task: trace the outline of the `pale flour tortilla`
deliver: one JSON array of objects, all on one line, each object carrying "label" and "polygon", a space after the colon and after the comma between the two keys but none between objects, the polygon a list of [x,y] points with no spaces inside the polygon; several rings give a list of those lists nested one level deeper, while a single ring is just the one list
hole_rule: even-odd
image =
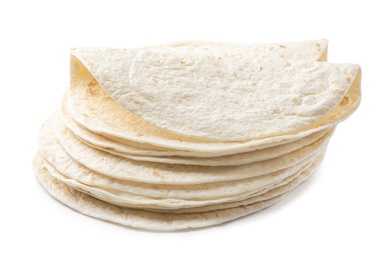
[{"label": "pale flour tortilla", "polygon": [[135,208],[154,211],[163,212],[179,213],[180,212],[202,212],[202,210],[208,211],[217,207],[220,209],[224,208],[228,208],[235,203],[241,203],[244,201],[258,201],[267,200],[287,192],[292,187],[294,187],[299,184],[296,179],[301,180],[298,176],[311,174],[318,166],[324,157],[324,152],[312,162],[310,166],[302,168],[297,172],[278,182],[262,188],[255,192],[242,194],[240,197],[234,198],[231,197],[197,201],[189,200],[179,200],[163,199],[155,200],[151,198],[141,196],[137,196],[124,192],[119,192],[99,187],[92,186],[92,187],[65,176],[60,173],[49,163],[43,160],[45,166],[50,174],[55,178],[69,186],[79,191],[94,197],[118,206],[130,208]]},{"label": "pale flour tortilla", "polygon": [[[79,139],[89,146],[115,155],[138,161],[154,162],[174,164],[196,165],[209,166],[219,166],[240,165],[275,158],[302,148],[313,143],[322,137],[329,131],[334,131],[334,129],[327,129],[317,132],[296,141],[271,147],[265,149],[231,155],[216,157],[205,157],[201,158],[197,157],[191,157],[167,156],[161,151],[157,152],[161,156],[148,156],[116,151],[115,149],[100,147],[93,144],[82,139],[79,135],[75,134]],[[63,143],[70,139],[67,136],[74,134],[62,121],[63,116],[60,116],[57,125],[58,130],[57,135],[58,139]],[[138,150],[135,152],[140,152],[141,149],[135,148],[130,148]],[[84,131],[77,130],[75,131],[79,133]],[[99,137],[100,140],[106,137]],[[146,152],[149,150],[143,150]]]},{"label": "pale flour tortilla", "polygon": [[[290,43],[251,45],[228,44],[214,43],[203,43],[199,42],[189,43],[178,43],[170,45],[182,51],[190,51],[194,49],[205,48],[209,51],[234,55],[244,52],[251,52],[253,56],[276,57],[287,57],[295,59],[318,60],[326,60],[327,40]],[[173,148],[179,148],[174,145],[180,146],[180,141],[186,140],[186,138],[180,137],[153,127],[137,117],[128,112],[122,119],[120,113],[111,119],[116,121],[111,123],[112,127],[125,125],[129,133],[133,138],[129,139],[141,143],[155,143],[159,146],[164,145],[164,139],[168,139],[178,140],[179,142],[173,142]],[[79,58],[84,57],[97,58],[102,55],[107,58],[112,58],[113,65],[116,61],[124,63],[120,66],[126,66],[127,62],[133,57],[136,50],[116,49],[76,49],[71,53],[76,54]],[[82,88],[87,87],[91,94],[99,94],[99,91],[93,88],[93,76],[87,72],[86,75],[81,75],[81,78],[73,77],[72,81],[72,85],[81,85]],[[110,111],[113,109],[122,107],[114,104],[105,104],[104,111]],[[73,66],[77,75],[83,72],[77,70],[78,65],[76,61]],[[98,65],[89,62],[84,59],[82,60],[90,66]],[[104,99],[109,96],[102,95],[96,99]],[[277,50],[271,52],[269,49],[277,46]],[[82,107],[78,110],[82,113],[86,111]],[[94,111],[89,111],[88,116],[92,115]],[[81,97],[76,93],[76,97],[83,98],[81,93]],[[97,110],[92,105],[91,110]],[[267,53],[263,53],[265,48]],[[97,102],[94,99],[93,103]],[[75,111],[76,115],[79,112]]]},{"label": "pale flour tortilla", "polygon": [[[312,125],[323,117],[340,103],[355,79],[359,69],[359,65],[307,61],[256,59],[249,53],[243,57],[225,56],[215,53],[191,52],[193,53],[182,52],[172,49],[138,51],[132,62],[131,67],[122,72],[116,70],[109,83],[101,81],[101,85],[114,100],[131,112],[159,128],[183,136],[214,141],[241,141],[257,139],[291,133]],[[116,88],[126,78],[126,87]],[[91,71],[95,77],[102,71]]]},{"label": "pale flour tortilla", "polygon": [[310,164],[318,155],[316,153],[299,163],[290,167],[274,172],[267,174],[240,180],[216,182],[210,183],[186,185],[174,184],[169,185],[165,184],[156,184],[143,183],[118,179],[93,171],[78,163],[65,153],[60,157],[51,156],[43,152],[45,157],[60,173],[70,178],[95,187],[101,187],[119,191],[123,191],[138,195],[160,198],[185,199],[204,199],[229,196],[240,196],[241,194],[253,191],[274,183],[293,174],[299,170],[307,168]]},{"label": "pale flour tortilla", "polygon": [[222,210],[218,210],[201,213],[188,213],[180,214],[158,213],[143,210],[129,209],[116,206],[97,199],[73,189],[50,176],[43,164],[40,156],[38,153],[33,160],[34,171],[39,180],[46,190],[55,198],[66,205],[86,215],[114,223],[134,228],[161,231],[169,231],[195,229],[220,224],[226,222],[257,212],[278,202],[288,195],[287,193],[269,200]]},{"label": "pale flour tortilla", "polygon": [[[193,200],[189,199],[187,200],[179,199],[161,198],[157,199],[155,198],[136,195],[126,192],[119,191],[98,187],[92,187],[84,184],[73,179],[68,178],[57,171],[53,166],[48,163],[44,163],[45,166],[50,174],[57,179],[69,186],[79,191],[114,205],[123,207],[150,210],[157,211],[155,210],[174,211],[184,209],[189,209],[229,203],[240,201],[262,195],[266,193],[272,188],[273,184],[263,188],[258,191],[253,191],[240,194],[234,197],[222,197],[212,198],[205,200]],[[294,176],[303,173],[301,172],[297,172]]]},{"label": "pale flour tortilla", "polygon": [[245,194],[252,193],[286,178],[296,173],[307,169],[319,155],[320,151],[307,158],[307,159],[292,166],[275,172],[250,178],[240,180],[189,185],[180,185],[152,184],[116,179],[111,177],[89,169],[73,160],[60,146],[54,139],[48,139],[56,150],[61,151],[60,153],[52,154],[47,152],[47,144],[42,143],[41,151],[46,161],[53,166],[56,170],[67,178],[83,183],[89,186],[110,190],[148,197],[153,197],[158,199],[165,198],[174,199],[191,200],[189,199],[204,200],[220,197],[239,197]]},{"label": "pale flour tortilla", "polygon": [[[68,111],[67,104],[67,94],[65,94],[63,100],[60,118],[69,130],[88,146],[115,154],[118,152],[118,155],[132,159],[124,154],[128,154],[149,157],[147,156],[162,157],[191,157],[196,160],[196,158],[208,158],[206,160],[219,160],[212,157],[223,157],[225,153],[236,159],[231,161],[232,165],[236,163],[237,157],[241,157],[240,155],[234,154],[230,151],[226,152],[224,151],[212,152],[200,152],[180,150],[175,150],[167,148],[164,148],[133,142],[127,140],[114,138],[112,137],[108,138],[102,135],[92,132],[75,122]],[[240,150],[240,154],[250,154],[251,151],[263,150],[277,146],[288,144],[289,148],[296,145],[290,144],[294,142],[299,143],[303,142],[303,138],[307,141],[316,139],[318,136],[322,136],[325,132],[329,131],[329,127],[325,129],[301,138],[290,138],[286,140],[280,140],[274,143],[268,143],[254,147],[251,147]],[[244,160],[249,160],[249,157],[245,156]],[[137,159],[142,161],[142,158]],[[334,130],[335,126],[332,127]]]},{"label": "pale flour tortilla", "polygon": [[290,153],[276,158],[244,165],[223,167],[212,167],[189,165],[175,165],[158,163],[140,162],[124,158],[94,149],[86,145],[72,135],[67,136],[71,141],[64,143],[66,152],[61,147],[55,135],[55,127],[52,126],[56,119],[55,113],[49,120],[44,123],[39,134],[40,150],[46,160],[51,161],[46,157],[60,158],[67,152],[74,160],[92,170],[114,178],[145,183],[170,184],[176,185],[209,183],[213,182],[228,181],[244,179],[272,173],[292,166],[303,161],[317,152],[322,147],[326,147],[330,137],[331,133],[327,134],[312,144]]},{"label": "pale flour tortilla", "polygon": [[[313,164],[309,168],[301,173],[298,173],[288,177],[285,179],[275,184],[271,185],[267,191],[267,192],[259,195],[255,195],[251,197],[245,198],[244,200],[226,203],[219,204],[200,207],[192,208],[184,208],[175,210],[176,213],[181,213],[204,212],[214,210],[225,209],[232,208],[240,206],[247,205],[265,200],[267,200],[289,192],[296,188],[297,186],[306,180],[315,172],[322,160],[323,156],[314,161]],[[172,211],[156,210],[151,209],[150,211],[163,212],[170,212]]]},{"label": "pale flour tortilla", "polygon": [[[275,44],[267,49],[260,48],[256,54],[248,49],[234,53],[220,52],[216,49],[207,49],[181,50],[167,47],[140,49],[127,57],[124,49],[92,50],[74,50],[72,58],[72,86],[82,84],[85,88],[100,84],[107,93],[118,103],[144,120],[162,129],[183,137],[214,141],[238,141],[255,139],[297,132],[321,119],[339,104],[359,73],[359,66],[351,64],[338,64],[314,62],[311,56],[304,60],[297,60],[284,54],[282,59],[278,52],[291,49],[289,45],[283,45]],[[86,81],[80,78],[82,68],[77,63],[83,63],[93,79]]]},{"label": "pale flour tortilla", "polygon": [[[314,62],[307,62],[310,51],[291,51],[293,45],[282,45],[242,46],[231,44],[199,43],[181,43],[135,50],[101,49],[73,50],[84,58],[82,62],[73,56],[70,98],[64,105],[71,127],[61,126],[55,134],[55,119],[42,127],[40,134],[41,153],[34,158],[34,170],[42,184],[54,197],[85,214],[132,227],[163,230],[192,229],[220,223],[255,212],[281,199],[310,175],[320,163],[324,156],[327,144],[336,124],[348,117],[360,104],[360,68],[349,65],[325,65]],[[291,75],[304,75],[292,82],[303,82],[314,89],[297,87],[298,97],[282,92],[286,100],[275,100],[272,87],[266,98],[262,108],[252,107],[252,95],[236,101],[235,92],[248,90],[240,88],[243,82],[260,84],[250,93],[261,94],[261,79],[250,77],[251,69],[259,65],[259,69],[270,77],[264,82],[273,82],[273,75],[286,75],[287,81],[290,70],[295,70]],[[231,167],[217,166],[185,166],[171,163],[224,163],[228,160],[234,160],[245,164]],[[173,100],[182,105],[187,102],[200,106],[194,110],[189,105],[175,118],[185,123],[175,121],[173,113],[177,112],[168,105]],[[328,83],[333,89],[321,86],[325,81],[316,82],[310,75],[318,73],[317,68],[329,71]],[[192,125],[203,112],[213,125],[203,122],[195,127],[193,132],[181,133]],[[215,105],[222,112],[222,123],[213,119],[214,108],[208,111],[203,105]],[[252,112],[258,116],[270,116],[261,120],[270,121],[259,131],[262,126],[253,121]],[[320,44],[315,44],[318,60],[324,60],[326,49]],[[225,108],[234,110],[235,105],[243,108],[244,116],[232,114]],[[238,118],[231,128],[214,131],[219,126],[224,127],[227,121]],[[279,114],[280,108],[271,107],[273,103],[283,104],[280,118],[272,118],[272,112]],[[206,93],[204,100],[199,93],[208,87],[205,82],[217,87]],[[207,67],[210,74],[201,79],[195,75]],[[257,152],[261,157],[261,167],[251,160]],[[277,149],[284,146],[291,149],[287,154],[279,153]],[[189,90],[186,95],[177,91],[177,86]],[[274,81],[277,87],[284,87],[283,79]],[[93,147],[117,154],[108,156],[105,151],[96,151]],[[115,89],[123,83],[131,89]],[[273,131],[284,128],[297,130],[282,132]],[[143,208],[139,210],[121,207],[114,205]],[[130,68],[127,77],[123,76],[126,67]],[[123,105],[114,106],[118,98]],[[273,70],[274,66],[278,61],[282,65]],[[155,158],[163,161],[147,163]],[[128,107],[140,117],[128,112]],[[279,71],[284,65],[288,72]],[[131,156],[123,161],[115,159]],[[292,124],[286,121],[292,115]],[[87,153],[88,158],[83,158],[83,152]],[[120,123],[119,127],[109,120]],[[334,68],[341,70],[334,73]],[[236,77],[236,82],[229,80]],[[153,111],[152,106],[160,111]],[[185,195],[186,191],[194,194]],[[106,92],[113,96],[114,101]]]},{"label": "pale flour tortilla", "polygon": [[[190,141],[184,138],[181,140],[169,139],[173,137],[160,129],[151,126],[125,109],[108,96],[88,71],[79,61],[74,59],[73,78],[68,104],[69,112],[74,120],[81,125],[92,132],[100,134],[119,142],[123,142],[130,141],[132,146],[141,147],[145,144],[149,146],[189,151],[211,154],[217,153],[217,156],[225,155],[255,150],[261,145],[276,143],[290,139],[296,140],[310,134],[333,126],[348,117],[352,112],[356,110],[360,102],[360,71],[358,71],[356,77],[348,91],[338,106],[329,112],[325,117],[311,125],[294,133],[262,139],[253,140],[245,142],[222,142],[224,143]],[[138,146],[134,144],[138,142]]]},{"label": "pale flour tortilla", "polygon": [[[146,197],[177,199],[193,199],[202,200],[219,197],[236,197],[241,196],[245,193],[250,193],[277,182],[299,171],[305,170],[319,155],[320,150],[302,161],[295,164],[290,167],[251,178],[237,179],[233,181],[226,181],[200,184],[190,185],[182,185],[175,183],[169,185],[156,182],[152,184],[117,179],[101,173],[100,171],[93,171],[86,167],[78,163],[69,155],[56,138],[55,133],[55,124],[53,124],[56,114],[54,114],[52,118],[44,124],[40,132],[40,149],[41,153],[47,162],[51,164],[56,170],[67,178],[95,187],[129,193]],[[78,139],[69,135],[70,139],[66,142],[71,146]],[[89,151],[83,150],[83,154],[90,154],[94,151],[91,147]],[[97,157],[105,164],[110,163],[103,157]],[[213,171],[214,167],[208,167],[211,175]],[[328,141],[324,136],[323,144]],[[323,149],[324,144],[317,149]],[[68,141],[73,139],[73,143]],[[77,146],[75,150],[80,150]]]}]

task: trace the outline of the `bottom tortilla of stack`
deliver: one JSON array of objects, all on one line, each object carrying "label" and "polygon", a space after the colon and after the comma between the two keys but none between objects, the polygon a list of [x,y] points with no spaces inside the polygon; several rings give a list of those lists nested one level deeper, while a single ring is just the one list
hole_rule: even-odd
[{"label": "bottom tortilla of stack", "polygon": [[[86,215],[118,224],[135,228],[164,231],[195,229],[220,224],[254,213],[272,205],[281,200],[312,174],[323,160],[328,142],[334,131],[333,128],[286,145],[252,152],[228,157],[221,157],[216,159],[223,166],[169,164],[156,162],[137,161],[91,147],[84,143],[60,121],[61,115],[57,112],[49,117],[40,130],[39,139],[39,151],[34,159],[34,171],[40,181],[52,196],[72,208]],[[227,166],[226,162],[236,157],[251,158],[251,163]]]},{"label": "bottom tortilla of stack", "polygon": [[[260,196],[266,199],[258,201],[253,197],[246,200],[231,203],[229,207],[224,209],[208,210],[203,212],[185,213],[162,213],[139,209],[135,209],[122,207],[103,201],[71,187],[51,175],[45,166],[42,156],[38,153],[34,159],[34,171],[39,180],[47,191],[55,198],[64,204],[86,215],[125,226],[136,228],[159,231],[167,231],[196,229],[220,224],[257,212],[278,202],[284,198],[295,188],[304,181],[315,171],[316,167],[309,168],[287,184],[271,190]],[[319,165],[322,158],[320,156],[315,164]]]}]

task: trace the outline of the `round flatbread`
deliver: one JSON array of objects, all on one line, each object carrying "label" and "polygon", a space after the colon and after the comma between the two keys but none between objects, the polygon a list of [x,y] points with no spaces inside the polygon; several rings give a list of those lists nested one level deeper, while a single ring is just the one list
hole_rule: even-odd
[{"label": "round flatbread", "polygon": [[65,157],[69,154],[71,158],[87,168],[113,178],[144,183],[169,184],[176,185],[197,184],[236,180],[240,180],[268,174],[291,167],[307,159],[326,146],[329,141],[331,134],[330,132],[312,144],[290,153],[279,157],[259,162],[235,166],[217,166],[213,167],[190,165],[177,165],[136,161],[103,152],[89,147],[72,135],[66,136],[71,140],[63,143],[64,147],[62,147],[55,135],[55,130],[56,114],[53,114],[42,126],[39,136],[40,150],[45,159],[51,162]]},{"label": "round flatbread", "polygon": [[88,216],[130,227],[150,230],[163,231],[185,230],[196,229],[223,223],[254,213],[266,208],[278,202],[287,196],[287,193],[278,196],[271,199],[237,207],[200,213],[185,213],[179,214],[159,213],[136,209],[122,208],[100,200],[78,191],[64,184],[51,176],[43,164],[42,159],[38,153],[34,158],[33,167],[34,171],[37,177],[46,190],[55,198],[66,205]]}]

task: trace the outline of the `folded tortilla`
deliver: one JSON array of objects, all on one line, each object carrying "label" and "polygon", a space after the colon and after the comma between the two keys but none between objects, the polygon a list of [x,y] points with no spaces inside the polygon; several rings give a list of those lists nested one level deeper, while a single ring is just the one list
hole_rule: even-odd
[{"label": "folded tortilla", "polygon": [[[74,103],[82,102],[87,91],[98,94],[98,100],[108,101],[99,97],[99,86],[121,107],[130,112],[121,117],[130,117],[133,122],[137,119],[142,123],[134,124],[144,131],[169,139],[199,142],[218,142],[247,141],[297,133],[312,129],[314,125],[328,116],[344,102],[351,99],[350,94],[357,92],[360,85],[360,70],[359,65],[316,62],[322,55],[316,56],[309,52],[301,56],[296,53],[305,53],[297,45],[281,44],[249,46],[236,46],[235,51],[224,51],[224,48],[200,47],[185,49],[163,46],[135,50],[117,49],[75,49],[72,53],[72,78],[71,97],[72,107],[78,106]],[[131,140],[131,135],[123,134],[119,131],[107,131],[109,135],[115,133],[118,137]],[[319,43],[310,43],[319,53],[324,52],[324,47]],[[114,126],[126,128],[129,124],[121,123]],[[84,92],[76,91],[81,88]],[[75,115],[76,120],[82,121]]]}]

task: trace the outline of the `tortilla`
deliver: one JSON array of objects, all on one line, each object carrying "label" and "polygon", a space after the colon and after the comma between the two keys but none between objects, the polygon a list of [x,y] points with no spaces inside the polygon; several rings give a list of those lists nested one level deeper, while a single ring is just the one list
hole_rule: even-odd
[{"label": "tortilla", "polygon": [[[281,47],[275,44],[274,51],[262,50],[255,57],[251,51],[242,51],[238,55],[200,49],[189,51],[184,51],[173,48],[157,48],[138,50],[129,56],[119,56],[120,50],[103,50],[93,52],[90,57],[75,49],[72,59],[73,67],[73,85],[81,83],[78,73],[84,69],[78,63],[82,63],[94,79],[87,81],[85,87],[99,84],[118,103],[131,112],[159,128],[181,136],[200,140],[223,141],[238,141],[255,139],[291,133],[311,125],[321,119],[339,104],[359,73],[359,66],[351,64],[336,64],[320,62],[292,60],[288,57],[280,58],[276,54]],[[78,99],[75,95],[71,99]]]},{"label": "tortilla", "polygon": [[129,227],[165,231],[194,229],[223,223],[259,211],[283,199],[316,170],[324,158],[327,146],[338,124],[352,114],[359,107],[361,96],[360,88],[361,72],[359,65],[326,63],[327,40],[305,42],[249,45],[207,42],[182,42],[136,49],[87,48],[71,50],[71,84],[63,99],[61,110],[52,114],[41,127],[39,134],[39,151],[34,158],[34,172],[46,190],[61,202],[84,214]]},{"label": "tortilla", "polygon": [[190,141],[182,140],[168,139],[172,135],[164,134],[161,129],[152,127],[133,114],[129,112],[109,97],[83,65],[74,59],[73,81],[68,102],[70,114],[75,121],[92,132],[104,135],[104,136],[119,142],[130,140],[132,147],[136,142],[141,147],[145,144],[164,148],[209,153],[212,157],[213,153],[220,155],[226,155],[241,152],[255,150],[261,145],[275,143],[286,140],[291,139],[297,140],[310,134],[333,126],[348,117],[358,106],[360,102],[360,71],[356,71],[356,77],[351,87],[337,107],[330,111],[325,117],[311,125],[295,133],[280,136],[276,136],[263,139],[257,139],[245,142],[229,142],[217,143]]},{"label": "tortilla", "polygon": [[[318,155],[317,152],[303,161],[284,169],[255,177],[232,181],[226,181],[200,184],[188,185],[156,183],[152,184],[123,180],[114,178],[90,169],[78,163],[71,157],[70,157],[54,138],[53,133],[46,133],[48,142],[43,143],[40,150],[48,163],[52,165],[56,170],[67,178],[95,187],[129,193],[142,196],[158,198],[183,199],[194,199],[199,200],[220,197],[236,197],[240,196],[244,193],[248,193],[259,190],[307,168]],[[58,152],[54,154],[48,151],[49,145]],[[211,167],[210,171],[214,170]]]},{"label": "tortilla", "polygon": [[[156,152],[162,155],[159,156],[148,156],[116,151],[116,150],[98,146],[84,141],[84,143],[93,148],[126,158],[138,161],[154,162],[176,164],[212,166],[217,166],[240,165],[275,158],[294,151],[309,145],[318,140],[328,132],[333,130],[327,129],[308,136],[297,141],[282,145],[280,145],[250,152],[242,153],[231,155],[216,157],[202,157],[204,158],[192,157],[166,156],[162,151]],[[70,139],[66,137],[72,134],[71,130],[60,120],[58,120],[57,125],[58,129],[57,134],[58,139],[63,143],[65,143]],[[134,149],[137,153],[141,153],[141,149],[135,148]],[[82,141],[80,136],[76,136]],[[104,136],[100,138],[104,140]],[[149,149],[144,151],[150,151]]]},{"label": "tortilla", "polygon": [[[318,165],[322,160],[324,154],[323,153],[307,166],[303,167],[297,172],[282,180],[262,188],[256,191],[241,194],[241,197],[224,197],[212,198],[205,200],[184,200],[162,199],[157,199],[141,196],[136,196],[133,194],[127,192],[112,190],[105,188],[87,185],[74,179],[68,178],[60,173],[49,163],[43,160],[44,164],[50,175],[69,186],[81,192],[83,192],[91,196],[121,207],[136,208],[153,211],[160,212],[180,213],[185,212],[202,212],[202,210],[208,211],[218,206],[218,209],[228,208],[235,203],[239,202],[245,204],[245,201],[250,200],[260,201],[272,198],[288,191],[290,186],[289,183],[296,183],[295,179],[300,180],[299,176],[311,173],[318,167]],[[279,193],[272,192],[277,189]]]},{"label": "tortilla", "polygon": [[[247,205],[258,202],[274,198],[283,194],[290,192],[306,180],[315,172],[322,160],[323,156],[314,161],[313,163],[309,168],[301,173],[298,173],[288,177],[281,181],[270,186],[265,193],[259,195],[255,195],[240,201],[237,201],[219,204],[210,205],[201,207],[189,208],[184,208],[175,210],[175,213],[184,213],[203,212],[215,210],[232,208],[240,206]],[[163,212],[168,213],[173,211],[155,210],[151,209],[150,211]]]},{"label": "tortilla", "polygon": [[196,229],[219,224],[226,222],[257,212],[270,206],[278,202],[287,196],[287,193],[278,196],[271,199],[237,207],[200,213],[187,213],[179,214],[159,213],[142,210],[119,207],[92,197],[84,193],[78,191],[64,184],[51,176],[43,164],[40,155],[38,154],[34,157],[33,168],[37,177],[46,190],[55,198],[64,204],[88,216],[100,219],[129,227],[160,231],[168,231]]},{"label": "tortilla", "polygon": [[[301,139],[308,139],[313,140],[330,130],[326,129],[313,133],[306,137],[300,138],[294,138],[292,137],[286,140],[280,140],[274,143],[268,143],[247,148],[240,149],[240,153],[233,153],[229,151],[198,152],[182,150],[176,150],[148,145],[147,150],[145,144],[142,144],[126,140],[111,137],[109,138],[99,134],[92,132],[75,122],[68,112],[67,103],[67,95],[64,96],[60,118],[69,130],[88,146],[115,154],[132,159],[125,154],[160,157],[192,157],[192,159],[201,158],[208,158],[206,160],[218,160],[217,158],[213,159],[213,157],[217,157],[221,158],[224,154],[233,155],[239,154],[243,155],[244,154],[248,155],[252,151],[262,150],[295,142],[299,143]],[[235,163],[235,160],[230,160],[231,163]],[[141,156],[138,160],[143,160]],[[247,160],[250,158],[246,157],[244,158]],[[226,155],[225,158],[229,158]]]},{"label": "tortilla", "polygon": [[[273,183],[264,187],[254,190],[241,193],[234,196],[228,196],[224,197],[218,196],[205,199],[174,199],[169,197],[167,198],[156,198],[137,195],[124,191],[114,190],[102,187],[90,186],[71,178],[68,178],[60,173],[51,165],[44,161],[44,165],[52,176],[69,186],[79,191],[115,205],[123,207],[144,209],[147,210],[161,210],[175,212],[181,209],[196,208],[224,204],[245,200],[250,198],[262,196],[275,187],[279,187],[278,183],[283,182],[283,179],[277,183]],[[303,167],[297,172],[287,177],[295,178],[307,170],[310,171],[318,166],[317,164],[313,165],[315,160],[318,164],[321,160],[315,158],[310,164]],[[181,191],[190,193],[192,192],[191,188],[182,187]],[[178,191],[173,188],[172,192]],[[160,187],[156,185],[156,190]],[[322,158],[322,154],[318,157]],[[214,194],[218,194],[216,190]],[[234,186],[229,187],[234,189]]]},{"label": "tortilla", "polygon": [[314,154],[322,147],[326,146],[332,133],[328,133],[317,141],[296,151],[290,153],[276,158],[249,164],[228,167],[220,166],[211,167],[191,165],[176,165],[146,162],[140,162],[124,158],[91,148],[83,143],[72,135],[66,136],[71,140],[63,143],[65,151],[55,136],[55,130],[53,125],[57,114],[53,114],[48,121],[44,123],[39,134],[40,151],[47,161],[50,156],[54,160],[58,160],[58,158],[65,158],[66,152],[77,162],[96,172],[118,179],[133,181],[143,183],[171,184],[175,185],[194,184],[238,180],[263,175],[285,169],[305,160]]}]

